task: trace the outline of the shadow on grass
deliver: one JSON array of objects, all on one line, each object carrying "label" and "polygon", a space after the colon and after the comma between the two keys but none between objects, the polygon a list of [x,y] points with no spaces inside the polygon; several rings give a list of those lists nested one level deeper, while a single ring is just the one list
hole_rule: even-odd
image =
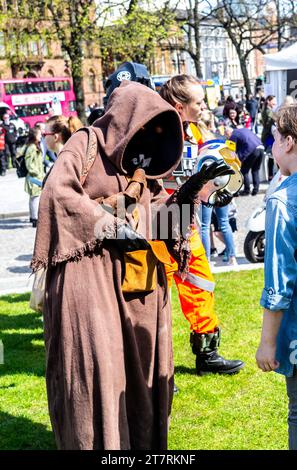
[{"label": "shadow on grass", "polygon": [[196,371],[195,367],[191,368],[184,366],[180,365],[176,365],[174,369],[176,374],[185,374],[196,375]]},{"label": "shadow on grass", "polygon": [[44,425],[32,422],[30,419],[23,417],[16,417],[0,411],[0,450],[49,450],[56,449],[53,433],[48,430]]},{"label": "shadow on grass", "polygon": [[10,388],[14,388],[16,385],[13,383],[10,384],[5,386],[0,386],[0,390],[6,390]]},{"label": "shadow on grass", "polygon": [[2,301],[13,304],[13,303],[20,302],[25,302],[25,301],[29,302],[30,298],[30,293],[25,293],[21,294],[16,294],[4,295],[0,297],[0,302]]},{"label": "shadow on grass", "polygon": [[[27,373],[43,377],[45,374],[45,353],[43,339],[43,325],[40,313],[29,313],[20,315],[9,315],[1,314],[1,328],[0,339],[2,340],[4,349],[4,363],[1,367],[1,375],[10,375],[18,373]],[[23,331],[10,333],[5,330],[25,330]]]},{"label": "shadow on grass", "polygon": [[30,329],[35,329],[39,328],[43,329],[42,314],[37,312],[29,312],[24,314],[16,315],[11,315],[3,313],[1,315],[1,330],[7,330]]}]

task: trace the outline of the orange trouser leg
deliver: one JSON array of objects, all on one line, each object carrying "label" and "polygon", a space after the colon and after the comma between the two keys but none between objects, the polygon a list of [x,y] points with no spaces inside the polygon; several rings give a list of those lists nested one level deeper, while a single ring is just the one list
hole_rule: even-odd
[{"label": "orange trouser leg", "polygon": [[[177,286],[181,307],[185,318],[189,321],[191,330],[200,333],[212,333],[218,325],[219,321],[214,312],[214,293],[197,287],[187,280],[182,281],[178,275],[174,274],[177,270],[177,263],[173,263],[171,267],[166,268],[169,287],[171,285],[173,276]],[[197,231],[194,231],[190,239],[192,254],[189,265],[189,272],[192,274],[211,282],[214,281],[204,249],[201,240]]]}]

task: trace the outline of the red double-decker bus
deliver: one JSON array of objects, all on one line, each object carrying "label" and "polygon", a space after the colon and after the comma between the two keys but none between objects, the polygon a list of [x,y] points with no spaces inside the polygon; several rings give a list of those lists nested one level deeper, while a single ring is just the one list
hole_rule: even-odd
[{"label": "red double-decker bus", "polygon": [[32,127],[36,122],[45,121],[52,109],[54,114],[63,114],[64,116],[77,115],[76,108],[75,96],[71,79],[67,77],[48,78],[36,78],[16,79],[0,80],[0,101],[6,103],[16,115]]}]

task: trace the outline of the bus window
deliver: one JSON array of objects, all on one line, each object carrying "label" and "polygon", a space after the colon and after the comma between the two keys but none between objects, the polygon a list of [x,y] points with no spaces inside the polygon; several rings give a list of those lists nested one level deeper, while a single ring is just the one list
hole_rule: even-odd
[{"label": "bus window", "polygon": [[70,91],[71,87],[70,82],[66,80],[62,81],[52,81],[36,82],[14,83],[7,83],[4,86],[6,95],[22,94],[39,93],[45,92],[64,91]]},{"label": "bus window", "polygon": [[76,111],[76,102],[74,101],[69,101],[69,111],[72,112]]},{"label": "bus window", "polygon": [[63,90],[65,91],[69,91],[71,89],[69,81],[65,80],[63,83]]},{"label": "bus window", "polygon": [[18,117],[25,117],[41,115],[47,115],[48,113],[48,109],[46,105],[47,104],[40,104],[38,105],[34,105],[16,106],[15,109],[16,113]]},{"label": "bus window", "polygon": [[56,82],[55,83],[55,87],[56,91],[62,91],[63,87],[62,89],[62,82],[60,81]]}]

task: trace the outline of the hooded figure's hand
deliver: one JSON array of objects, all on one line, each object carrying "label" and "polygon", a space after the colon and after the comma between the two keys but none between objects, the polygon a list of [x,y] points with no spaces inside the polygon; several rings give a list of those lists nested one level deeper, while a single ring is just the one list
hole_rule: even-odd
[{"label": "hooded figure's hand", "polygon": [[140,250],[150,249],[150,245],[143,236],[138,233],[134,230],[132,228],[129,224],[122,224],[117,227],[117,237],[114,241],[120,250],[127,252],[133,251]]},{"label": "hooded figure's hand", "polygon": [[223,161],[216,161],[210,164],[203,164],[199,172],[191,176],[179,189],[177,193],[177,202],[179,205],[184,204],[190,204],[194,203],[196,199],[199,192],[202,188],[207,182],[216,178],[216,177],[234,174],[234,170],[227,164]]}]

